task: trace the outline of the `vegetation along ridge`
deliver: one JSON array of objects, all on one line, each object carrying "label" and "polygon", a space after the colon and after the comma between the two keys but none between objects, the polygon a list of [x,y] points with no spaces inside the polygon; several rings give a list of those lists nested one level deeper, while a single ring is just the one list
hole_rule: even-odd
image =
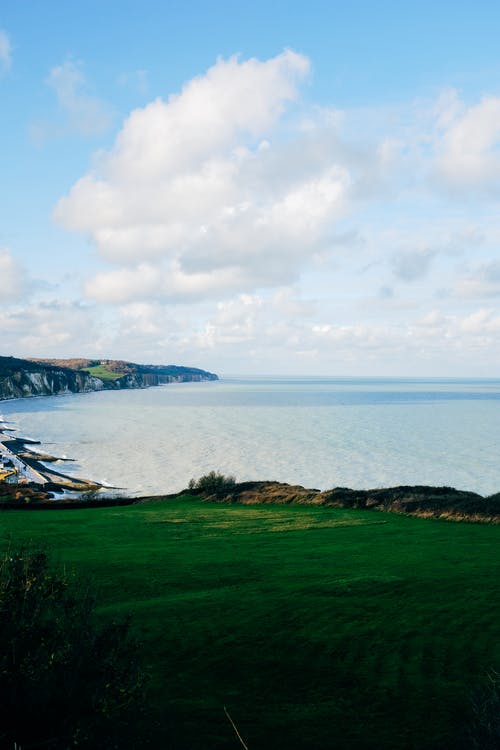
[{"label": "vegetation along ridge", "polygon": [[[34,468],[41,469],[48,481],[42,486],[32,482],[9,484],[0,480],[0,509],[59,509],[152,503],[163,500],[194,496],[203,501],[235,505],[304,505],[328,508],[383,511],[427,518],[438,518],[446,520],[491,523],[500,523],[500,492],[486,497],[473,492],[445,486],[401,486],[361,490],[339,487],[323,491],[275,481],[254,481],[236,482],[234,478],[213,471],[197,480],[191,480],[189,487],[178,493],[139,497],[101,495],[98,491],[101,486],[88,480],[74,479],[45,468],[38,462]],[[66,496],[54,502],[53,491],[75,490],[81,493],[73,497]],[[36,455],[25,448],[22,457],[31,465]],[[19,452],[23,442],[19,440],[19,446],[14,449]]]}]

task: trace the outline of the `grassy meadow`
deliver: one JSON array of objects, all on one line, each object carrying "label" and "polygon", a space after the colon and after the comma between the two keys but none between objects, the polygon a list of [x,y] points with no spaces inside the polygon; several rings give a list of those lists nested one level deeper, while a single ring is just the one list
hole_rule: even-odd
[{"label": "grassy meadow", "polygon": [[[458,747],[468,714],[470,693],[492,667],[500,670],[500,526],[427,520],[374,511],[288,506],[248,506],[209,504],[190,497],[123,507],[40,512],[7,511],[0,514],[2,545],[25,540],[49,549],[57,563],[75,570],[97,589],[100,617],[132,614],[132,631],[143,644],[144,662],[150,675],[147,699],[153,713],[148,723],[149,746],[186,750],[242,748],[224,712],[225,705],[250,750],[269,748],[364,750],[439,750]],[[147,746],[146,733],[139,742],[130,739],[131,747]]]},{"label": "grassy meadow", "polygon": [[125,374],[122,372],[115,372],[111,370],[102,364],[81,368],[93,376],[94,376],[104,381],[116,380]]}]

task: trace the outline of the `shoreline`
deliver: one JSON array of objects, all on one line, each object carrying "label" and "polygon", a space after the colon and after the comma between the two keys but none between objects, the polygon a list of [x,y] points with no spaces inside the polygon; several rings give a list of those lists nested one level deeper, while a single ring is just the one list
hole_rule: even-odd
[{"label": "shoreline", "polygon": [[140,495],[118,487],[111,487],[90,479],[72,476],[44,465],[75,461],[66,457],[58,457],[43,451],[34,450],[29,446],[41,446],[41,440],[10,434],[18,431],[0,415],[0,489],[4,490],[1,506],[5,509],[103,507],[154,502],[186,496],[198,496],[207,501],[246,505],[285,504],[300,504],[327,507],[371,509],[428,517],[496,523],[500,523],[500,492],[487,495],[447,486],[411,485],[355,489],[337,486],[329,489],[320,490],[273,480],[254,480],[238,482],[223,497],[185,488],[175,492]]},{"label": "shoreline", "polygon": [[239,482],[221,496],[185,488],[177,492],[141,495],[129,493],[122,488],[106,486],[96,481],[68,475],[45,465],[74,460],[34,450],[29,446],[41,446],[41,440],[9,434],[16,431],[0,416],[0,488],[4,488],[3,508],[67,508],[100,507],[146,503],[193,495],[205,500],[234,504],[301,504],[318,506],[383,510],[427,517],[500,523],[500,492],[486,495],[447,486],[413,485],[356,489],[338,487],[322,490],[276,481],[255,480]]},{"label": "shoreline", "polygon": [[[78,509],[121,506],[171,500],[182,497],[232,505],[306,505],[326,508],[376,510],[426,518],[496,524],[500,523],[500,492],[485,496],[472,491],[460,490],[448,486],[406,485],[357,490],[339,486],[323,490],[275,481],[247,481],[235,483],[233,478],[219,475],[222,486],[212,490],[189,487],[173,493],[164,492],[156,495],[128,495],[123,489],[107,487],[95,481],[67,475],[44,466],[44,462],[51,463],[69,460],[33,450],[29,446],[41,445],[41,441],[8,434],[13,431],[0,415],[0,498],[0,510]],[[115,497],[99,493],[103,489],[120,491]]]},{"label": "shoreline", "polygon": [[97,491],[104,487],[99,483],[85,478],[73,477],[45,466],[44,463],[57,463],[71,460],[32,450],[27,446],[34,445],[41,445],[41,441],[8,434],[14,430],[6,426],[6,422],[0,418],[0,457],[1,461],[0,474],[5,474],[2,481],[20,489],[33,485],[41,492],[54,493],[76,492],[81,493]]},{"label": "shoreline", "polygon": [[[7,407],[5,412],[0,412],[0,460],[3,455],[12,461],[21,481],[12,483],[19,489],[19,496],[26,489],[26,502],[29,494],[41,492],[58,504],[64,501],[78,503],[89,500],[96,504],[103,504],[118,498],[132,502],[144,502],[182,495],[186,490],[188,472],[195,471],[196,461],[185,461],[178,473],[154,471],[150,481],[142,481],[144,468],[149,467],[148,454],[156,448],[153,442],[147,447],[135,439],[131,444],[140,461],[137,471],[133,476],[138,482],[129,481],[118,472],[111,477],[111,483],[107,484],[107,467],[115,460],[116,467],[126,469],[126,459],[122,466],[121,453],[115,458],[105,450],[87,457],[85,474],[91,477],[95,472],[100,476],[101,482],[65,473],[65,466],[56,467],[56,463],[79,461],[80,449],[73,443],[65,443],[66,436],[74,426],[78,431],[79,423],[71,416],[65,430],[55,439],[61,443],[59,447],[65,458],[50,454],[44,448],[57,450],[56,444],[43,444],[41,440],[19,436],[16,429],[32,434],[31,422],[25,422],[20,414],[15,418],[16,407],[11,415],[12,409]],[[482,505],[474,510],[484,521],[485,515],[500,518],[500,512],[492,506],[492,513],[487,514],[484,509],[493,502],[493,498],[500,498],[496,482],[490,482],[485,486],[475,482],[471,471],[463,472],[470,481],[453,483],[452,475],[448,477],[442,467],[432,475],[427,475],[420,470],[405,473],[404,453],[398,471],[389,476],[384,476],[379,484],[368,477],[370,483],[356,484],[356,471],[343,472],[343,475],[331,477],[338,484],[326,483],[319,476],[317,481],[311,469],[306,475],[290,478],[290,471],[275,471],[273,465],[255,466],[251,474],[242,472],[247,481],[238,482],[239,491],[243,485],[267,488],[260,498],[242,499],[240,490],[238,497],[229,497],[228,502],[245,503],[306,503],[324,505],[339,503],[339,507],[381,507],[397,490],[399,494],[397,501],[406,506],[410,500],[414,505],[415,498],[438,497],[437,489],[444,490],[439,485],[443,480],[451,482],[447,487],[448,500],[453,495],[455,505],[459,499],[469,498]],[[294,479],[300,482],[304,478],[303,486],[296,485],[300,492],[308,494],[309,499],[291,497]],[[279,481],[250,481],[253,475],[259,477],[270,477],[278,475]],[[450,512],[450,508],[439,511],[435,502],[429,513],[434,516]],[[83,468],[75,463],[67,470],[77,473]],[[270,486],[287,488],[285,492],[271,492]],[[0,461],[0,487],[4,486],[2,468]],[[53,395],[80,396],[75,393],[60,393]],[[15,495],[6,491],[4,496],[7,500]],[[33,409],[27,406],[22,412],[31,413]],[[66,457],[65,450],[71,455],[76,454],[74,459]],[[479,489],[472,491],[467,489],[471,484]],[[43,420],[34,434],[43,429]],[[217,456],[213,456],[213,465],[217,467]],[[405,486],[395,486],[402,478]],[[48,398],[41,395],[34,395],[29,398]],[[321,487],[322,491],[304,488]],[[426,484],[416,485],[422,478]],[[8,400],[21,402],[20,397]],[[351,480],[358,489],[351,489]],[[149,386],[143,386],[140,390],[149,390]],[[401,456],[397,449],[393,455]],[[469,508],[465,515],[472,515]],[[31,485],[32,493],[27,491]],[[133,486],[141,488],[134,491]],[[96,464],[91,460],[96,457]],[[386,500],[381,499],[385,493]],[[424,514],[421,507],[419,513]]]}]

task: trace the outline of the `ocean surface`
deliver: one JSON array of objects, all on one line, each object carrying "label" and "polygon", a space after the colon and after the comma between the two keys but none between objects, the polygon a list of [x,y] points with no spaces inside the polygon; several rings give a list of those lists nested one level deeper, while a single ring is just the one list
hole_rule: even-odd
[{"label": "ocean surface", "polygon": [[139,390],[112,391],[50,397],[42,397],[0,402],[0,416],[22,436],[41,440],[40,450],[75,460],[57,466],[68,474],[93,479],[136,495],[174,492],[186,487],[189,481],[213,469],[235,475],[238,480],[271,479],[323,489],[339,486],[367,488],[405,484],[448,485],[489,495],[500,490],[500,380],[343,378],[241,378],[215,382],[175,384]]}]

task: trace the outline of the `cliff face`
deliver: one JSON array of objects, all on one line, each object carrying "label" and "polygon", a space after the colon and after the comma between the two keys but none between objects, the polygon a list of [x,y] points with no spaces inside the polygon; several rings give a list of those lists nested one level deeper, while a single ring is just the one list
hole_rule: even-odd
[{"label": "cliff face", "polygon": [[218,379],[212,373],[188,372],[177,374],[168,374],[148,372],[143,372],[139,371],[134,375],[128,375],[114,382],[119,382],[124,381],[128,385],[121,385],[118,387],[147,387],[171,383],[192,382],[199,382]]},{"label": "cliff face", "polygon": [[38,371],[31,371],[19,370],[12,374],[4,377],[0,377],[0,399],[18,398],[22,397],[95,391],[103,389],[103,382],[87,373],[81,371],[75,372],[70,370],[45,369]]},{"label": "cliff face", "polygon": [[[42,361],[26,360],[0,356],[0,400],[5,399],[35,396],[87,392],[108,389],[133,389],[178,382],[217,380],[217,375],[195,368],[172,366],[143,365],[109,360],[96,361],[92,360],[46,360]],[[90,370],[97,369],[98,373],[94,374],[80,367],[86,367]],[[110,379],[109,374],[115,374]]]}]

